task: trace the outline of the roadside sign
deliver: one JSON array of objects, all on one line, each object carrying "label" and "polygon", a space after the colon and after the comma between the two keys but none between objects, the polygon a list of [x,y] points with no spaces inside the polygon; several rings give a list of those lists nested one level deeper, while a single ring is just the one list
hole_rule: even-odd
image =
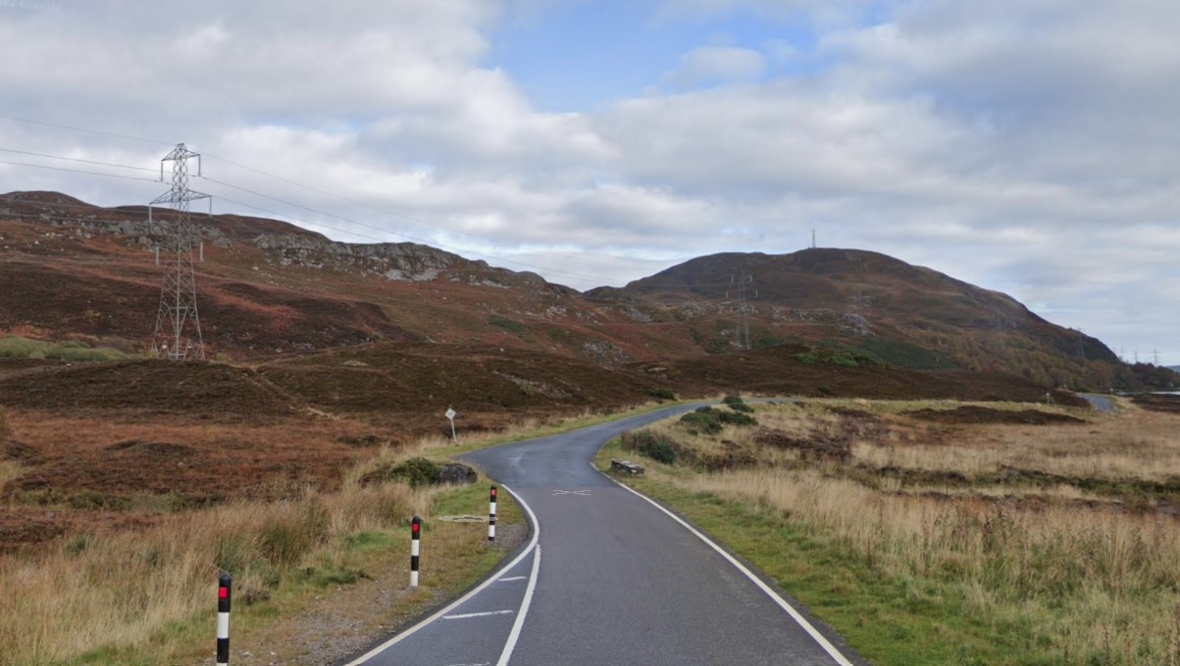
[{"label": "roadside sign", "polygon": [[452,436],[453,442],[457,444],[457,436],[455,426],[454,419],[457,414],[452,408],[448,408],[448,409],[445,413],[445,415],[450,421],[452,432]]}]

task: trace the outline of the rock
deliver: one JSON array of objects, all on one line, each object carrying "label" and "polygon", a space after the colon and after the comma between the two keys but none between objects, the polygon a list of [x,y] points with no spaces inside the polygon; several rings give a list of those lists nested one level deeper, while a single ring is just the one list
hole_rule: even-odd
[{"label": "rock", "polygon": [[446,484],[470,484],[476,482],[478,475],[474,469],[466,465],[458,463],[448,463],[442,467],[439,473],[438,478],[439,483]]},{"label": "rock", "polygon": [[611,464],[612,471],[624,472],[631,475],[643,475],[645,470],[643,466],[626,460],[612,459]]}]

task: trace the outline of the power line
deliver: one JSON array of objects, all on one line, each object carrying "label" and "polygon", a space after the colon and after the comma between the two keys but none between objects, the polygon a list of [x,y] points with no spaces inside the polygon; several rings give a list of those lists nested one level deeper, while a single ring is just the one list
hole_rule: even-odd
[{"label": "power line", "polygon": [[[203,179],[209,182],[307,211],[380,232],[393,234],[412,241],[450,251],[457,254],[461,253],[558,275],[598,280],[611,281],[609,278],[538,266],[494,255],[457,248],[430,239],[426,239],[402,232],[389,230],[342,216],[306,206],[242,187],[234,185],[204,176]],[[351,231],[320,224],[326,228],[383,242],[388,242]]]},{"label": "power line", "polygon": [[[706,323],[728,320],[728,317],[721,315],[695,318],[675,319],[671,321],[606,323],[599,325],[615,327],[643,327]],[[11,195],[0,195],[0,200],[8,200],[24,204],[109,211],[116,210],[123,213],[147,216],[147,211],[103,208],[84,204],[58,204],[50,202],[27,201],[16,199]],[[79,222],[78,218],[36,214],[4,213],[0,216],[55,220],[66,222]],[[385,295],[376,295],[390,302],[445,310],[464,311],[459,309],[432,305],[408,299],[399,299]],[[278,212],[238,201],[218,194],[219,199],[236,205],[281,217],[290,217]],[[374,292],[357,291],[339,288],[334,288],[332,293],[359,296],[369,298],[375,296]],[[513,316],[547,322],[553,321],[537,315],[532,316],[513,312]],[[301,285],[297,280],[274,275],[273,279],[284,281],[292,285]],[[115,263],[115,261],[88,256],[87,261],[92,263],[101,262]],[[691,287],[712,286],[725,286],[731,283],[718,283],[695,284]],[[679,304],[664,304],[670,310],[695,301],[685,301]],[[315,225],[303,220],[297,220],[305,225],[320,226],[338,231],[344,231],[325,225]],[[378,239],[355,232],[349,233],[373,240]]]},{"label": "power line", "polygon": [[151,179],[139,177],[99,172],[87,171],[44,165],[40,165],[2,160],[0,160],[0,164],[4,164],[34,168],[99,176],[156,183],[160,182],[156,179]]},{"label": "power line", "polygon": [[[393,231],[275,197],[257,191],[205,177],[209,182],[290,206],[384,233],[389,233],[406,239],[453,252],[472,255],[478,257],[557,275],[610,282],[612,278],[586,274],[539,266],[495,255],[453,247],[430,239],[425,239],[401,232]],[[456,233],[477,240],[485,240],[460,232],[453,232],[414,219],[408,216],[395,213],[305,185],[221,158],[215,158],[240,167],[300,187],[319,193],[332,196],[388,214],[416,224],[433,228],[446,233]],[[158,181],[132,177],[23,163],[9,162],[0,160],[0,164],[9,164],[92,175],[97,175],[154,182]],[[380,242],[389,242],[384,239],[378,239],[351,231],[320,224],[317,225],[340,232],[359,236]],[[139,167],[110,163],[97,163],[108,166],[153,172],[155,170]],[[37,153],[28,153],[51,159],[78,161],[86,161],[73,158]],[[6,118],[82,131],[92,131],[83,129],[24,120],[1,115],[0,118]]]},{"label": "power line", "polygon": [[66,125],[46,122],[0,114],[0,119],[4,119],[12,121],[69,130],[135,141],[167,146],[174,145],[167,142],[121,134]]},{"label": "power line", "polygon": [[[405,215],[397,213],[316,188],[211,154],[207,157],[314,192],[366,207],[417,224],[449,233],[456,233],[477,240],[485,240],[460,231],[446,230]],[[0,114],[0,118],[14,121],[142,142],[169,146],[173,144],[152,139],[41,121]],[[577,273],[538,266],[483,253],[469,252],[476,256],[552,273],[609,282],[611,278]],[[411,240],[458,252],[457,249],[402,233],[395,234]],[[345,218],[339,218],[354,224],[362,224]],[[298,205],[273,199],[289,205]],[[382,232],[391,233],[383,229],[377,229]],[[270,199],[265,195],[253,193]]]},{"label": "power line", "polygon": [[89,164],[150,172],[155,173],[154,169],[112,163],[60,156],[18,150],[6,148],[0,148],[0,151],[30,156]]}]

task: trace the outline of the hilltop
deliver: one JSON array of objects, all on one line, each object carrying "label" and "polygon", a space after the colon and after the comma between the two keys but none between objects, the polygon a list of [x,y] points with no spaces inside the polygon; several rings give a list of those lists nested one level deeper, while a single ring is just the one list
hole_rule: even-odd
[{"label": "hilltop", "polygon": [[[249,363],[270,362],[381,342],[439,351],[486,347],[551,355],[554,364],[583,363],[637,371],[674,361],[774,350],[777,357],[813,359],[829,367],[833,358],[918,371],[958,371],[1012,374],[1031,386],[1098,389],[1137,387],[1140,379],[1100,341],[1041,319],[1011,298],[881,254],[857,250],[811,249],[785,255],[721,254],[695,259],[621,288],[602,287],[583,293],[527,272],[514,272],[416,243],[348,244],[276,220],[238,215],[193,216],[205,260],[198,265],[199,306],[205,341],[212,357]],[[97,207],[57,192],[16,192],[0,195],[0,332],[41,340],[70,340],[142,354],[156,316],[160,274],[153,250],[175,221],[158,210],[150,224],[145,206]],[[703,390],[710,379],[689,383]],[[734,364],[717,363],[722,374]]]},{"label": "hilltop", "polygon": [[162,269],[155,262],[155,246],[174,222],[167,214],[148,217],[144,207],[100,208],[55,192],[0,194],[0,412],[8,426],[0,434],[0,460],[12,476],[0,489],[11,505],[0,513],[0,542],[10,549],[32,547],[84,526],[133,527],[160,520],[158,513],[138,511],[146,493],[175,507],[201,506],[235,497],[280,497],[292,487],[338,488],[344,470],[379,446],[397,450],[422,435],[451,436],[443,412],[453,407],[460,439],[520,422],[547,423],[556,417],[615,411],[656,399],[704,397],[724,392],[821,397],[1042,401],[1083,406],[1084,400],[1053,387],[1105,386],[1107,378],[1131,384],[1159,369],[1121,366],[1101,342],[1041,320],[1012,299],[876,253],[848,250],[806,250],[789,255],[729,254],[698,258],[621,288],[598,288],[584,294],[531,273],[514,272],[415,243],[348,245],[276,220],[233,215],[194,218],[205,260],[197,265],[200,315],[211,363],[175,363],[143,357],[155,321]]}]

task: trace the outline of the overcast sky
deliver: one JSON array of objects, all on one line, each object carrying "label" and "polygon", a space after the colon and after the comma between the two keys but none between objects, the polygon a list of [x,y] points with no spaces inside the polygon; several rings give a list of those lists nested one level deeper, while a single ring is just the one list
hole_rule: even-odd
[{"label": "overcast sky", "polygon": [[[251,205],[343,241],[420,241],[582,289],[626,283],[691,258],[720,251],[792,252],[808,246],[814,228],[820,246],[874,250],[1012,295],[1049,320],[1093,334],[1127,358],[1180,365],[1180,13],[1174,0],[612,0],[296,1],[0,0],[0,120],[0,160],[150,178],[150,172],[35,157],[15,150],[151,169],[179,141],[202,153],[205,177],[192,186],[215,195],[216,212],[257,212]],[[167,189],[159,184],[0,163],[0,191],[50,188],[102,205],[146,203]],[[319,211],[313,212],[235,189],[231,185]]]}]

